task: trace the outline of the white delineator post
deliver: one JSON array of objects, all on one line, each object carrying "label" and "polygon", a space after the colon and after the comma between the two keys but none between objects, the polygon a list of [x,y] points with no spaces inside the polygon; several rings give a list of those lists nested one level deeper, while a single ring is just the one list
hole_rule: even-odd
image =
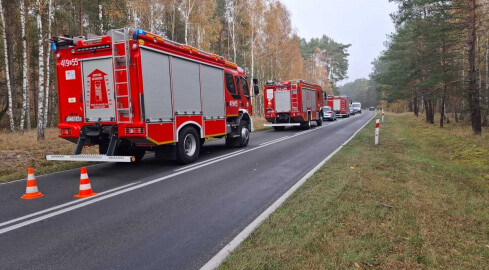
[{"label": "white delineator post", "polygon": [[382,122],[384,122],[384,110],[382,108]]},{"label": "white delineator post", "polygon": [[375,145],[378,145],[379,137],[379,131],[380,125],[379,121],[381,120],[377,119],[376,118],[375,134]]}]

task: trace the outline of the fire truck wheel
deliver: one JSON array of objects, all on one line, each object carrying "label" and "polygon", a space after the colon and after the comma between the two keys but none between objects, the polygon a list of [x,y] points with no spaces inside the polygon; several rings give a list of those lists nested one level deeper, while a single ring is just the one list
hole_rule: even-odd
[{"label": "fire truck wheel", "polygon": [[310,129],[311,127],[311,120],[309,116],[308,115],[308,119],[307,122],[305,122],[301,123],[301,128],[306,129]]},{"label": "fire truck wheel", "polygon": [[236,147],[237,143],[237,139],[232,137],[232,135],[230,134],[228,134],[225,139],[225,143],[226,147]]},{"label": "fire truck wheel", "polygon": [[323,120],[322,114],[320,111],[319,115],[320,114],[318,119],[317,122],[317,126],[322,126]]},{"label": "fire truck wheel", "polygon": [[248,145],[250,134],[248,122],[244,121],[241,121],[239,125],[239,135],[240,133],[239,142],[239,147],[245,147]]},{"label": "fire truck wheel", "polygon": [[200,150],[200,137],[195,129],[191,126],[187,126],[180,131],[179,136],[179,140],[176,146],[176,150],[177,162],[184,164],[188,164],[194,162],[197,158],[199,154]]}]

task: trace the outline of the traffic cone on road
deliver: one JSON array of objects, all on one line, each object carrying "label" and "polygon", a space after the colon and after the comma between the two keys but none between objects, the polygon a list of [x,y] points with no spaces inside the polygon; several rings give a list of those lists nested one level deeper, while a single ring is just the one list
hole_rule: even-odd
[{"label": "traffic cone on road", "polygon": [[38,191],[37,184],[36,182],[33,168],[29,168],[28,170],[28,174],[26,188],[26,193],[20,198],[25,199],[33,199],[38,198],[44,196],[43,194]]},{"label": "traffic cone on road", "polygon": [[74,197],[79,198],[83,198],[93,196],[99,194],[93,192],[91,186],[90,181],[88,177],[87,171],[85,167],[82,167],[81,170],[80,183],[79,194],[75,195],[74,196]]}]

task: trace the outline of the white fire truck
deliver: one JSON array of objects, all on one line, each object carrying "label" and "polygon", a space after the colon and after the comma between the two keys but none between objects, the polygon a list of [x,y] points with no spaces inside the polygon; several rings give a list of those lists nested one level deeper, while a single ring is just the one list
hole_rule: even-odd
[{"label": "white fire truck", "polygon": [[[244,147],[248,144],[250,133],[253,129],[252,117],[251,95],[247,76],[236,64],[226,61],[223,57],[165,39],[160,36],[138,29],[123,28],[109,31],[106,35],[92,38],[59,36],[51,38],[54,53],[56,57],[59,106],[59,123],[60,137],[76,143],[75,155],[48,155],[47,160],[79,161],[131,162],[139,161],[147,151],[155,151],[156,157],[176,159],[183,164],[194,162],[206,137],[225,137],[226,145]],[[99,155],[82,155],[83,146],[98,145]],[[257,80],[253,78],[254,92],[258,92]]]}]

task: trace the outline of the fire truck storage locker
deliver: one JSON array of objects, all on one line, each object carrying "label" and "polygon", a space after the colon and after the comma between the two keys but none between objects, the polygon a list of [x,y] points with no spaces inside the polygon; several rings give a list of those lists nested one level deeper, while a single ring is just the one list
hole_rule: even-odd
[{"label": "fire truck storage locker", "polygon": [[[115,121],[115,113],[113,85],[112,58],[110,57],[99,58],[82,61],[82,67],[85,108],[85,122],[111,122]],[[67,75],[68,78],[71,75]]]},{"label": "fire truck storage locker", "polygon": [[172,121],[173,116],[170,69],[170,59],[169,55],[147,49],[141,48],[141,56],[142,76],[144,95],[143,93],[144,109],[144,120],[149,123]]},{"label": "fire truck storage locker", "polygon": [[275,91],[275,109],[277,113],[284,112],[290,112],[291,106],[291,102],[290,91],[288,90],[279,90]]},{"label": "fire truck storage locker", "polygon": [[302,87],[302,112],[313,111],[315,111],[316,104],[315,93],[317,91],[310,89]]}]

